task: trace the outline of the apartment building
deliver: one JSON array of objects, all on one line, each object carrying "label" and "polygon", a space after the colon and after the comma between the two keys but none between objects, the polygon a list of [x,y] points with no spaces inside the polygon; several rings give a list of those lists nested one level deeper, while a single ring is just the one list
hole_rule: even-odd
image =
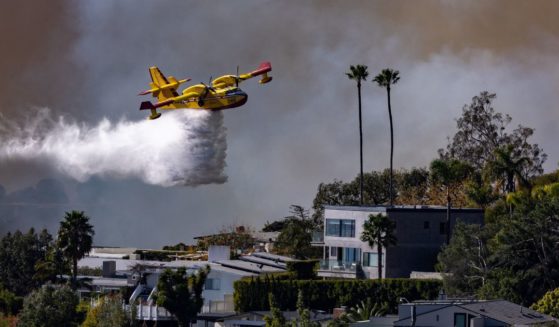
[{"label": "apartment building", "polygon": [[[383,277],[394,278],[409,278],[412,271],[433,272],[439,251],[446,240],[446,207],[438,206],[379,206],[365,207],[343,206],[325,206],[323,240],[314,242],[314,246],[322,246],[324,250],[318,274],[323,277],[354,278],[363,273],[366,278],[378,278],[378,251],[376,247],[371,248],[367,243],[360,240],[363,229],[363,225],[370,215],[382,215],[396,223],[395,235],[398,241],[396,245],[383,249],[382,267]],[[483,224],[483,213],[482,209],[464,208],[451,208],[450,234],[458,220],[468,224]]]}]

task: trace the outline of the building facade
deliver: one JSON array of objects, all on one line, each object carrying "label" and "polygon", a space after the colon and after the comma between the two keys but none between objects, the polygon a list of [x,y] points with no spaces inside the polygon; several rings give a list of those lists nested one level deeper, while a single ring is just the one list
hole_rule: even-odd
[{"label": "building facade", "polygon": [[[446,208],[435,206],[398,206],[388,207],[384,206],[366,207],[338,206],[325,206],[324,221],[323,242],[314,242],[314,246],[323,246],[323,255],[318,274],[323,277],[354,278],[363,273],[365,278],[378,278],[378,251],[376,247],[371,248],[367,243],[360,240],[364,223],[370,215],[381,215],[394,222],[396,226],[394,233],[398,241],[396,245],[383,249],[382,267],[383,277],[394,278],[409,278],[412,271],[433,271],[439,251],[446,240]],[[483,224],[483,211],[479,209],[463,209],[454,208],[451,210],[450,233],[458,220],[468,224]]]}]

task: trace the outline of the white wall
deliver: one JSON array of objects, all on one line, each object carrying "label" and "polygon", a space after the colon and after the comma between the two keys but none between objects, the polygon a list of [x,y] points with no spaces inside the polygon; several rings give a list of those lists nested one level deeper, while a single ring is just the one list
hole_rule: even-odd
[{"label": "white wall", "polygon": [[[326,236],[326,223],[325,221],[324,242],[325,246],[329,247],[348,247],[361,249],[361,256],[360,260],[362,263],[363,257],[363,253],[366,252],[378,253],[376,246],[372,248],[365,242],[361,242],[360,238],[363,231],[363,227],[364,223],[368,218],[370,214],[381,214],[386,217],[386,212],[372,212],[364,211],[342,210],[325,209],[324,215],[325,219],[351,219],[355,221],[355,237],[340,237]],[[365,274],[368,278],[378,278],[378,267],[363,267]],[[331,256],[331,252],[330,249],[327,258],[331,260],[335,260],[337,256]],[[383,276],[386,274],[384,266],[383,268]],[[387,252],[383,249],[383,255]]]}]

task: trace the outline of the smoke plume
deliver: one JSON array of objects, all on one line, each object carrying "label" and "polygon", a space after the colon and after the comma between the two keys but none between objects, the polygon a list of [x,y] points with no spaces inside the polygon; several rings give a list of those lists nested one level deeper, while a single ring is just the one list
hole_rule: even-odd
[{"label": "smoke plume", "polygon": [[224,173],[226,150],[226,136],[222,113],[182,111],[164,114],[161,118],[153,121],[144,120],[138,121],[122,120],[114,124],[104,117],[97,125],[92,126],[69,121],[63,117],[52,118],[49,109],[37,109],[37,114],[23,124],[10,123],[0,119],[0,134],[5,136],[0,141],[0,161],[20,160],[40,162],[51,166],[66,175],[83,182],[94,176],[123,178],[136,177],[149,184],[164,186],[173,186],[177,185],[192,186],[215,183],[224,183],[227,179]]}]

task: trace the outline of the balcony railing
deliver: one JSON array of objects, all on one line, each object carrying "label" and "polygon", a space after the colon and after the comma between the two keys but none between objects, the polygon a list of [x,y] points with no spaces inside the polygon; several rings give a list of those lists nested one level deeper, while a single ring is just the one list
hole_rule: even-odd
[{"label": "balcony railing", "polygon": [[320,269],[318,269],[323,271],[342,272],[351,272],[355,273],[357,268],[358,263],[356,262],[349,262],[333,260],[321,260],[320,263]]}]

